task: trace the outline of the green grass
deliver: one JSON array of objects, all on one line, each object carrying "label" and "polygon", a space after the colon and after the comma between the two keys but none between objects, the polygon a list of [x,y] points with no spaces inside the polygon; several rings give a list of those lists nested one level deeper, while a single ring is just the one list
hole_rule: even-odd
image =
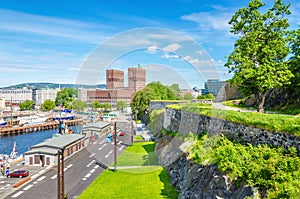
[{"label": "green grass", "polygon": [[[192,112],[216,118],[224,119],[228,121],[257,127],[262,128],[267,130],[271,130],[279,132],[283,132],[292,134],[300,136],[300,117],[288,115],[280,114],[271,114],[252,112],[225,111],[223,110],[213,109],[212,106],[206,105],[205,106],[197,104],[189,104],[187,105],[178,105],[174,106],[175,109],[190,112]],[[171,105],[170,108],[173,108],[173,105]]]},{"label": "green grass", "polygon": [[136,135],[134,138],[134,140],[143,140],[143,139],[140,135]]},{"label": "green grass", "polygon": [[[135,173],[140,169],[144,169],[146,168],[127,169],[126,171],[120,170],[115,172],[108,170],[105,171],[80,195],[79,199],[103,198],[108,199],[116,198],[121,199],[148,199],[155,199],[168,198],[172,199],[178,198],[178,194],[174,188],[170,186],[170,182],[169,175],[166,170],[161,167],[157,166],[155,170],[150,172],[145,172]],[[129,171],[132,170],[132,172]]]},{"label": "green grass", "polygon": [[[128,147],[119,157],[117,161],[117,171],[106,170],[83,192],[78,199],[103,198],[108,199],[112,198],[133,199],[147,198],[152,199],[168,198],[172,199],[178,198],[178,192],[170,184],[170,180],[169,175],[163,167],[159,166],[152,166],[158,164],[157,158],[154,152],[155,144],[154,142],[138,142],[133,145]],[[151,166],[144,166],[149,165]]]},{"label": "green grass", "polygon": [[154,154],[155,142],[136,142],[138,143],[134,143],[134,145],[128,147],[119,157],[117,161],[117,165],[120,166],[139,166],[154,165],[158,165],[158,161],[155,152]]}]

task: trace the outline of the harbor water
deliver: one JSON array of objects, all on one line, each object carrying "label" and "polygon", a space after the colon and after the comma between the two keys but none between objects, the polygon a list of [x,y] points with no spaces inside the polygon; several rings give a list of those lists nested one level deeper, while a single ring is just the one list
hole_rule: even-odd
[{"label": "harbor water", "polygon": [[[18,152],[18,156],[29,150],[31,146],[35,145],[44,141],[45,140],[53,137],[53,135],[58,133],[58,129],[50,129],[48,130],[38,131],[30,133],[25,133],[17,135],[0,137],[0,154],[5,154],[9,155],[12,151],[14,146],[14,142],[16,142],[16,147]],[[74,131],[74,133],[78,133],[82,130],[82,126],[69,126],[70,129]]]}]

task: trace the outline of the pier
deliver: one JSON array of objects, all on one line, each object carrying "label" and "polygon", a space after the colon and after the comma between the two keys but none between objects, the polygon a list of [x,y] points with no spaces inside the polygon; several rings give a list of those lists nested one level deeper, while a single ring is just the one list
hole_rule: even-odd
[{"label": "pier", "polygon": [[[59,122],[53,121],[54,122],[50,122],[41,124],[32,125],[28,126],[7,127],[3,127],[5,128],[0,129],[0,136],[9,136],[23,133],[27,133],[44,130],[51,129],[55,129],[59,127]],[[72,126],[76,125],[83,124],[84,121],[81,119],[77,119],[73,120],[66,120],[65,119],[64,124],[68,126]]]}]

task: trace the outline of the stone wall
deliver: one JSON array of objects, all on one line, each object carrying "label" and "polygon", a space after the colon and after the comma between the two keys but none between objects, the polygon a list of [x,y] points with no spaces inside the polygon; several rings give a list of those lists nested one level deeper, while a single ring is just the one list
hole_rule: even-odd
[{"label": "stone wall", "polygon": [[188,148],[192,143],[186,142],[184,138],[190,133],[196,134],[204,132],[211,134],[225,134],[229,139],[233,139],[242,143],[250,143],[253,145],[266,144],[288,148],[292,146],[297,148],[300,152],[300,140],[298,136],[291,135],[279,132],[270,131],[242,124],[230,122],[223,120],[188,112],[166,108],[163,120],[163,128],[172,132],[178,132],[178,136],[172,137],[162,134],[157,140],[156,151],[160,164],[166,168],[170,175],[172,185],[178,190],[180,199],[199,199],[203,198],[220,199],[252,198],[258,198],[258,191],[253,189],[253,187],[243,184],[238,187],[235,180],[231,181],[228,176],[218,171],[216,165],[202,165],[196,164],[190,159],[188,159]]},{"label": "stone wall", "polygon": [[240,142],[245,143],[250,143],[255,146],[259,144],[266,144],[274,146],[281,146],[285,148],[294,147],[300,152],[300,137],[293,135],[280,132],[271,131],[247,125],[231,122],[224,120],[187,112],[167,108],[165,112],[164,121],[164,128],[169,131],[174,132],[179,132],[183,134],[193,133],[195,134],[204,132],[208,132],[210,134],[222,134],[226,135],[230,139],[234,139]]}]

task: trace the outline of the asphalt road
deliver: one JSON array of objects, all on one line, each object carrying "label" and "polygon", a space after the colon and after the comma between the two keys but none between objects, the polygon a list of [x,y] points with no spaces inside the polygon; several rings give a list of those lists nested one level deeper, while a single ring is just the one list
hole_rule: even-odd
[{"label": "asphalt road", "polygon": [[[85,148],[65,160],[65,192],[69,198],[77,198],[105,169],[95,163],[100,163],[105,166],[110,166],[114,160],[114,141],[106,143],[106,135],[101,135],[95,142],[91,143]],[[57,167],[48,167],[42,168],[38,166],[29,166],[15,165],[15,169],[22,168],[29,169],[31,180],[17,189],[11,186],[22,179],[15,178],[0,178],[0,198],[4,198],[11,199],[15,198],[22,199],[57,199]],[[125,136],[118,137],[117,142],[117,157],[125,150],[127,146],[131,144],[131,123],[128,121],[117,121],[117,128],[125,132]]]}]

